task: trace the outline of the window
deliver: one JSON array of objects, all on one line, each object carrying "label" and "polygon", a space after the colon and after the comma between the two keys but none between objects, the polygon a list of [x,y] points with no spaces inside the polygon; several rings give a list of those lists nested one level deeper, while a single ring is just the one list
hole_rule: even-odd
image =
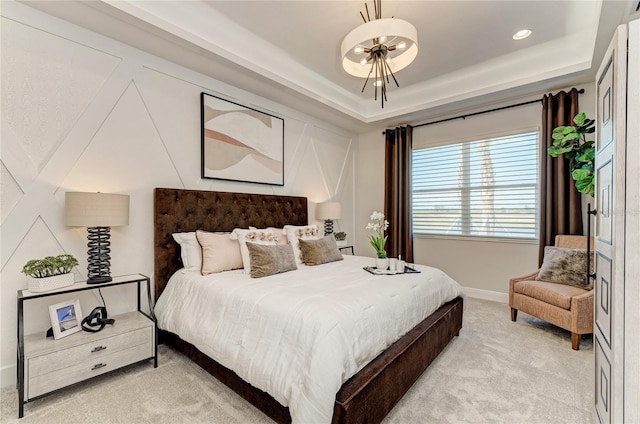
[{"label": "window", "polygon": [[538,161],[538,132],[529,132],[507,136],[413,150],[412,169],[412,210],[414,234],[445,235],[527,239],[537,239]]}]

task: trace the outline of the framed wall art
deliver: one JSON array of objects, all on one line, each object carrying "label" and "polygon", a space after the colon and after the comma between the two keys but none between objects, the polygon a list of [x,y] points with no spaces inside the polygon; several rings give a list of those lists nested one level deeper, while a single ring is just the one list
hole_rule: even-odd
[{"label": "framed wall art", "polygon": [[75,333],[81,331],[82,327],[81,326],[82,314],[79,300],[75,299],[55,304],[49,306],[49,312],[53,331],[54,339],[59,339]]},{"label": "framed wall art", "polygon": [[201,97],[201,177],[206,178],[284,186],[284,119],[202,92]]}]

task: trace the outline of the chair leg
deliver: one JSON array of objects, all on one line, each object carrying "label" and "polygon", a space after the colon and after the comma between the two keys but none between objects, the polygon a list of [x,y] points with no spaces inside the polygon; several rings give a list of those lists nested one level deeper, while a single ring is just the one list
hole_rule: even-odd
[{"label": "chair leg", "polygon": [[575,350],[579,350],[580,343],[581,339],[581,334],[573,333],[572,331],[571,335],[572,349]]},{"label": "chair leg", "polygon": [[518,310],[514,308],[511,308],[511,320],[515,322],[517,318],[517,314]]}]

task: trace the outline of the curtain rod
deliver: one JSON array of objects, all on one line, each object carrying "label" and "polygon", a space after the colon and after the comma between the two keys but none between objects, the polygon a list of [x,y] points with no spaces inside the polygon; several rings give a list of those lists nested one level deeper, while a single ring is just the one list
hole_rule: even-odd
[{"label": "curtain rod", "polygon": [[[447,118],[436,121],[414,125],[413,124],[413,128],[419,128],[417,127],[427,126],[440,123],[458,119],[465,119],[468,117],[479,115],[492,112],[508,109],[522,106],[535,103],[543,101],[541,99],[534,100],[492,109],[466,114],[454,117]],[[583,94],[585,90],[583,89],[578,90],[578,94]],[[386,133],[385,129],[382,134]]]}]

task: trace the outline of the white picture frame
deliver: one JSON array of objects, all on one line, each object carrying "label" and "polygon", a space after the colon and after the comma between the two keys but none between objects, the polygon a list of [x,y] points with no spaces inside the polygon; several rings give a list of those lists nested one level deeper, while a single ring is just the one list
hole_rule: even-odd
[{"label": "white picture frame", "polygon": [[56,340],[73,334],[82,330],[81,322],[83,316],[81,310],[79,299],[70,300],[62,302],[49,306],[49,311],[54,338]]}]

